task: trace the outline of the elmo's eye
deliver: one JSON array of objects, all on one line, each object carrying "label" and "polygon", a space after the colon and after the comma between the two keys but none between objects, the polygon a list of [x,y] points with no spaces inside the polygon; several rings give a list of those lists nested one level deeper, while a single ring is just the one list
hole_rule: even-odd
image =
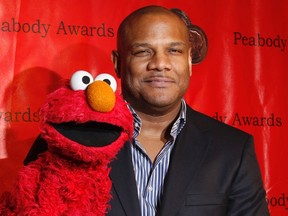
[{"label": "elmo's eye", "polygon": [[117,83],[115,79],[112,75],[105,73],[101,73],[103,74],[99,74],[95,79],[95,81],[100,80],[101,80],[109,84],[113,91],[115,92],[117,88]]},{"label": "elmo's eye", "polygon": [[93,78],[91,74],[89,72],[82,70],[78,70],[80,71],[75,72],[72,76],[70,80],[70,85],[72,89],[72,90],[76,91],[77,90],[85,90],[89,84],[93,82]]}]

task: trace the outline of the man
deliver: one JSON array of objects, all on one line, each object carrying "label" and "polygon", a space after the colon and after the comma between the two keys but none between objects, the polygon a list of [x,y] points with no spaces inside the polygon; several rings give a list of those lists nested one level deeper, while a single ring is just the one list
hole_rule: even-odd
[{"label": "man", "polygon": [[185,17],[177,10],[170,10],[157,6],[149,6],[138,10],[129,15],[121,24],[118,31],[117,51],[113,51],[112,57],[117,75],[121,78],[123,96],[127,101],[134,116],[135,128],[133,140],[125,145],[111,164],[112,169],[110,175],[113,184],[112,193],[111,208],[108,213],[109,216],[194,216],[237,216],[264,216],[269,215],[267,208],[261,176],[253,147],[253,138],[244,132],[226,125],[193,110],[183,101],[183,96],[188,87],[192,69],[192,60],[197,50],[195,45],[195,35],[201,35],[201,31],[193,36],[193,30],[189,29],[191,23],[185,21]]},{"label": "man", "polygon": [[120,26],[118,32],[117,51],[113,51],[113,58],[117,74],[121,79],[123,96],[129,103],[135,118],[135,133],[133,142],[129,144],[119,153],[118,158],[112,164],[111,176],[113,184],[113,198],[109,215],[141,215],[149,216],[156,215],[171,216],[175,215],[184,216],[221,215],[263,216],[268,214],[264,191],[260,173],[253,148],[252,137],[245,133],[215,121],[193,110],[185,104],[182,98],[189,85],[189,80],[192,73],[191,65],[193,52],[189,32],[187,25],[179,14],[161,7],[149,6],[138,10],[127,17]]}]

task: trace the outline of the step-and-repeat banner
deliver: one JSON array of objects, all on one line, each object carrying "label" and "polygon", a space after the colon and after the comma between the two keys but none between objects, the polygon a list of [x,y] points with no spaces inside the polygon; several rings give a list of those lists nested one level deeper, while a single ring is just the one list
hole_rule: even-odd
[{"label": "step-and-repeat banner", "polygon": [[204,0],[161,0],[108,0],[104,1],[84,0],[59,1],[41,0],[0,0],[0,172],[0,193],[10,188],[15,179],[18,171],[23,165],[23,160],[35,138],[39,133],[39,118],[38,111],[48,93],[56,89],[75,71],[81,69],[89,71],[94,75],[105,72],[115,75],[110,58],[111,50],[115,49],[117,28],[122,19],[133,10],[142,6],[154,4],[185,10],[191,18],[193,23],[202,27],[206,33],[209,41],[207,57],[202,63],[194,66],[189,90],[185,98],[192,107],[216,119],[241,129],[254,135],[256,152],[260,165],[267,194],[267,199],[272,216],[288,215],[288,97],[288,2],[267,0],[224,0],[220,1]]}]

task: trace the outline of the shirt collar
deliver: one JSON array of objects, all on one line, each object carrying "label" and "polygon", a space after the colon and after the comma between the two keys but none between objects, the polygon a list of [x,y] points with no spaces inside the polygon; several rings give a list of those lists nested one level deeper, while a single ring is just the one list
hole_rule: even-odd
[{"label": "shirt collar", "polygon": [[[185,124],[186,122],[186,103],[184,99],[182,99],[181,102],[181,107],[178,118],[176,120],[174,123],[170,132],[170,135],[175,138],[180,132]],[[139,134],[141,129],[142,123],[142,122],[139,116],[132,107],[128,103],[128,108],[129,108],[133,116],[134,120],[134,131],[133,138],[136,138]],[[177,128],[176,129],[176,130],[173,129]]]}]

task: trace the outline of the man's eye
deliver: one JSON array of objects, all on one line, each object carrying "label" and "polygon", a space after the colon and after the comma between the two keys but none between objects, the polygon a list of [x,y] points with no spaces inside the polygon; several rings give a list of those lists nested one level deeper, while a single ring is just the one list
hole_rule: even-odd
[{"label": "man's eye", "polygon": [[182,50],[180,49],[169,49],[170,54],[171,53],[180,54],[182,53]]},{"label": "man's eye", "polygon": [[140,57],[142,56],[146,56],[151,54],[151,51],[149,50],[136,50],[138,51],[134,51],[133,50],[132,55]]}]

